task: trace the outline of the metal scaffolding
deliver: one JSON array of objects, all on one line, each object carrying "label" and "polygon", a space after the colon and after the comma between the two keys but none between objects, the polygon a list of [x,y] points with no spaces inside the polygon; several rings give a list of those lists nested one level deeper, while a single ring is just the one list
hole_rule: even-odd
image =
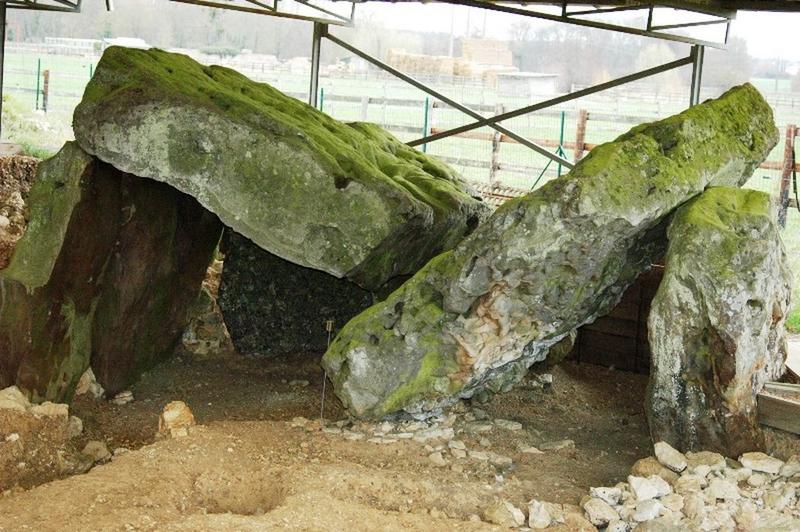
[{"label": "metal scaffolding", "polygon": [[[308,103],[314,107],[318,103],[321,47],[324,38],[465,114],[475,121],[467,124],[408,142],[412,146],[422,145],[485,126],[490,127],[567,168],[573,168],[572,162],[501,125],[503,121],[685,66],[692,65],[691,88],[688,101],[690,106],[699,103],[705,47],[724,48],[727,41],[731,21],[737,12],[721,4],[664,1],[655,3],[623,1],[589,2],[585,0],[517,3],[513,5],[487,0],[438,0],[442,2],[598,29],[687,44],[692,46],[686,57],[573,92],[490,117],[486,117],[409,75],[398,70],[330,33],[330,26],[353,26],[357,0],[340,2],[345,8],[334,7],[335,3],[324,0],[169,0],[177,2],[311,22],[313,29]],[[5,18],[7,8],[70,12],[80,12],[81,0],[0,0],[1,36],[5,42]],[[699,39],[674,31],[705,26],[715,26],[725,24],[724,38],[718,41]],[[624,11],[646,12],[646,23],[641,27],[599,20],[605,15]],[[685,23],[656,24],[657,9],[665,7],[682,10],[690,17]],[[2,90],[2,70],[5,47],[0,43],[0,94]],[[543,11],[543,4],[558,6],[558,13]],[[107,9],[112,10],[112,0],[105,0]],[[0,118],[2,114],[2,104],[0,100]]]},{"label": "metal scaffolding", "polygon": [[[328,25],[314,20],[311,76],[309,87],[309,104],[316,107],[319,89],[320,53],[324,38],[472,118],[473,122],[410,141],[409,146],[420,146],[482,127],[489,127],[563,166],[570,169],[575,165],[557,152],[552,151],[502,126],[500,122],[552,107],[560,104],[689,65],[692,66],[691,85],[688,103],[691,107],[699,103],[705,47],[724,48],[728,39],[730,24],[736,12],[719,10],[711,13],[703,11],[702,15],[713,17],[705,20],[690,20],[681,24],[655,25],[654,20],[655,4],[614,6],[588,9],[584,7],[575,10],[569,2],[561,2],[561,13],[557,15],[533,10],[526,7],[517,7],[480,0],[441,0],[445,3],[457,4],[605,30],[682,43],[691,45],[689,54],[685,57],[586,88],[490,117],[485,117],[418,80],[330,33]],[[647,21],[645,27],[639,28],[586,19],[581,17],[636,10],[647,10]],[[700,39],[665,31],[670,30],[725,24],[724,39],[717,42]]]}]

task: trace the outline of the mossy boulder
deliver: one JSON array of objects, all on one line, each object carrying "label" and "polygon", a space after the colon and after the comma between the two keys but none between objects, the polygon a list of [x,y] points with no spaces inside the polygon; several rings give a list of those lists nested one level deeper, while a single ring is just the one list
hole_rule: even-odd
[{"label": "mossy boulder", "polygon": [[785,322],[789,305],[792,277],[769,196],[763,192],[718,187],[710,189],[678,210],[668,230],[669,246],[664,277],[652,305],[648,323],[652,357],[646,409],[653,441],[666,441],[680,450],[713,450],[729,456],[764,448],[763,436],[757,420],[756,397],[766,381],[775,380],[783,374],[786,354]]},{"label": "mossy boulder", "polygon": [[194,199],[162,183],[125,174],[85,153],[76,143],[67,143],[57,155],[41,164],[29,198],[31,213],[27,231],[16,247],[10,265],[0,273],[0,387],[16,384],[34,400],[69,401],[80,376],[91,365],[104,387],[111,393],[123,389],[144,369],[171,352],[186,324],[186,311],[197,296],[207,266],[218,242],[222,227],[217,217],[203,209]]},{"label": "mossy boulder", "polygon": [[83,149],[122,171],[162,181],[193,197],[230,227],[267,251],[294,263],[348,278],[368,289],[378,287],[395,276],[414,273],[431,257],[456,245],[488,212],[486,205],[471,196],[458,176],[442,162],[410,148],[373,124],[344,124],[264,83],[257,83],[232,70],[216,66],[204,66],[184,55],[161,51],[110,47],[105,51],[75,113],[73,123],[76,139]]},{"label": "mossy boulder", "polygon": [[412,411],[434,408],[483,389],[506,389],[523,375],[530,365],[545,358],[550,348],[576,328],[610,311],[639,273],[664,251],[666,223],[673,210],[711,185],[741,185],[776,144],[778,136],[770,106],[750,84],[734,88],[721,97],[661,121],[636,127],[612,142],[597,147],[567,175],[522,198],[505,203],[471,235],[450,252],[438,256],[389,297],[348,322],[322,360],[343,403],[357,416],[378,417],[400,410]]}]

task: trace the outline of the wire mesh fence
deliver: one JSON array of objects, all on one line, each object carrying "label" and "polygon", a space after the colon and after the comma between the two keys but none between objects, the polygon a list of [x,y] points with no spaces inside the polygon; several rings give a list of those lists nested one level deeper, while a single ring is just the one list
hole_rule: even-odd
[{"label": "wire mesh fence", "polygon": [[[613,139],[636,124],[662,118],[684,109],[688,102],[688,91],[662,90],[658,84],[640,82],[589,96],[551,108],[504,121],[503,126],[554,151],[561,150],[566,159],[575,160],[576,152]],[[374,122],[393,133],[401,140],[409,141],[471,122],[471,118],[383,71],[366,70],[361,72],[331,72],[320,79],[319,106],[327,113],[341,120]],[[432,142],[420,148],[450,164],[468,180],[485,185],[495,185],[527,190],[540,186],[567,170],[541,155],[486,126],[456,136]],[[4,90],[30,109],[46,110],[49,117],[69,124],[71,115],[96,67],[99,57],[44,53],[35,48],[10,44],[7,51]],[[486,117],[530,104],[532,100],[551,98],[555,95],[523,96],[499,95],[490,81],[444,76],[421,76],[420,80],[464,104]],[[268,83],[297,98],[307,100],[309,73],[306,68],[270,62],[237,59],[222,61],[255,80]],[[777,92],[764,94],[775,110],[777,121],[781,127],[800,122],[800,94]],[[754,187],[776,193],[784,148],[779,145],[768,158],[772,168],[760,169],[752,181]],[[67,139],[53,139],[54,147]],[[581,127],[581,116],[588,117]],[[580,140],[577,132],[584,130]]]}]

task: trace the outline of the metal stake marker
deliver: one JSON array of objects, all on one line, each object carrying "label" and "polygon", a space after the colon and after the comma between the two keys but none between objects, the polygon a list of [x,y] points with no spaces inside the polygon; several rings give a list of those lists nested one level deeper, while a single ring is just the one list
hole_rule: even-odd
[{"label": "metal stake marker", "polygon": [[[322,392],[320,414],[320,422],[322,426],[324,419],[324,407],[326,386],[327,376],[327,371],[324,370]],[[334,322],[333,320],[326,320],[325,326],[327,333],[327,347],[330,347],[332,333]]]}]

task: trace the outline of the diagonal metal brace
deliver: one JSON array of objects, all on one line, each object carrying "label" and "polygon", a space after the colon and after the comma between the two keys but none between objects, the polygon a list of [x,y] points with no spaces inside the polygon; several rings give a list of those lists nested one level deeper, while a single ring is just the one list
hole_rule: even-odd
[{"label": "diagonal metal brace", "polygon": [[695,56],[690,56],[618,78],[577,91],[501,114],[485,118],[481,118],[475,122],[457,127],[409,142],[408,145],[415,146],[455,135],[485,126],[494,127],[495,123],[527,114],[622,85],[687,65],[692,64]]},{"label": "diagonal metal brace", "polygon": [[[420,81],[396,69],[342,40],[332,35],[325,29],[322,36],[359,57],[388,72],[456,109],[479,121],[487,120],[483,116],[464,105],[429,87]],[[519,143],[570,169],[574,167],[573,163],[563,157],[551,152],[546,148],[535,143],[492,121],[491,123],[487,122],[486,125],[515,140]]]}]

